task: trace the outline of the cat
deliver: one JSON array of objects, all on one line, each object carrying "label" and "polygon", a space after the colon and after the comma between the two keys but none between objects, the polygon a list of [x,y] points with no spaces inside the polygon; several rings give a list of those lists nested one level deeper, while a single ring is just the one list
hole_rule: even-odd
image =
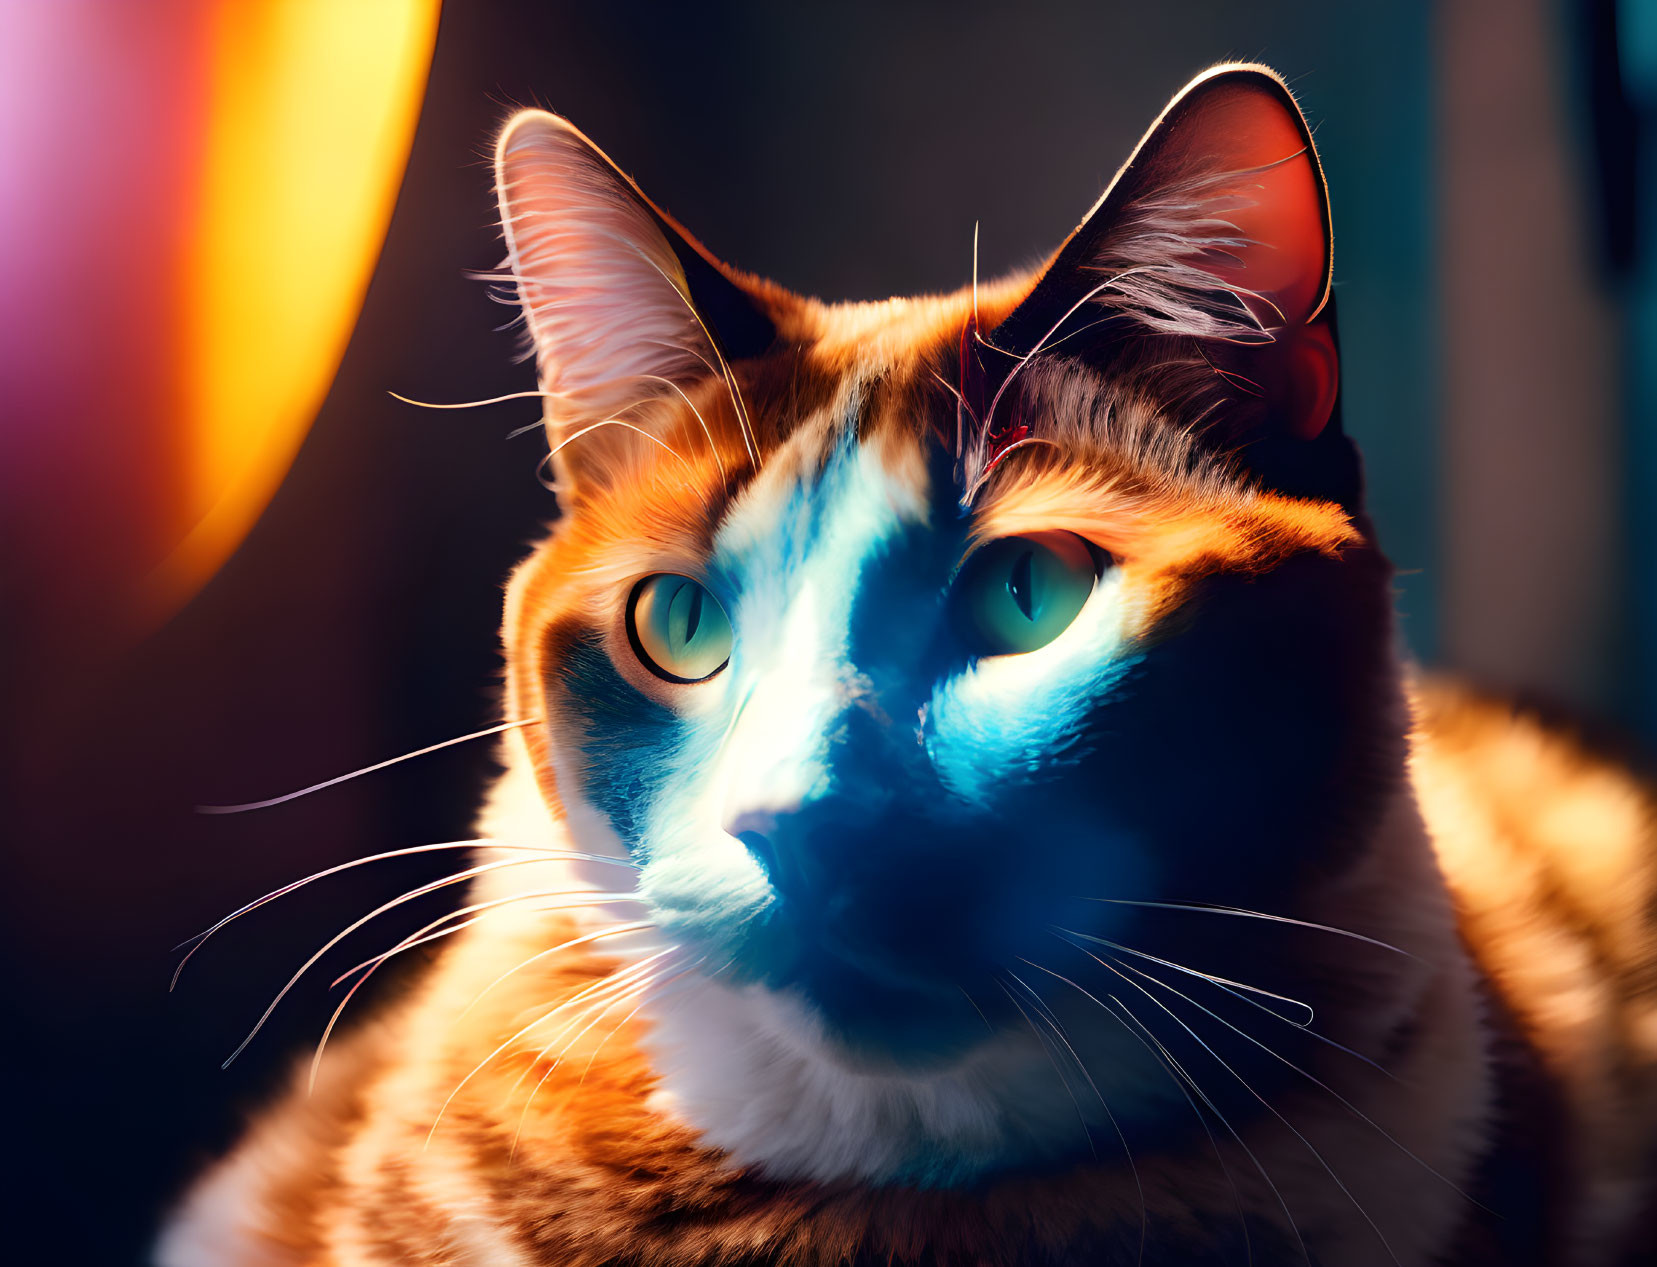
[{"label": "cat", "polygon": [[1626,771],[1506,704],[1407,673],[1396,645],[1390,569],[1364,511],[1358,454],[1342,429],[1328,196],[1311,134],[1285,82],[1263,66],[1212,68],[1177,94],[1075,232],[1034,272],[940,296],[827,306],[719,264],[565,119],[525,110],[499,136],[496,174],[513,289],[537,363],[560,516],[506,590],[504,773],[488,798],[466,904],[393,949],[438,948],[414,984],[329,1052],[187,1196],[159,1244],[161,1264],[1276,1264],[1611,1264],[1650,1248],[1657,1107],[1657,800]]}]

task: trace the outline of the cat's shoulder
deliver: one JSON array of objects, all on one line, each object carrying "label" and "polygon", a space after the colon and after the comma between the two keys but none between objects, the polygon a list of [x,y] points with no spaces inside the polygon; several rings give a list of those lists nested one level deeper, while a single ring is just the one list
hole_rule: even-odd
[{"label": "cat's shoulder", "polygon": [[370,1023],[330,1047],[312,1086],[309,1059],[297,1064],[283,1093],[261,1113],[237,1146],[196,1181],[167,1220],[154,1250],[155,1267],[223,1267],[227,1264],[278,1267],[327,1261],[324,1205],[330,1193],[339,1192],[341,1152],[365,1115],[364,1091],[390,1054],[384,1025]]},{"label": "cat's shoulder", "polygon": [[1653,901],[1657,896],[1657,789],[1628,762],[1589,738],[1581,726],[1448,677],[1420,677],[1411,684],[1415,718],[1412,774],[1441,862],[1456,893],[1467,906],[1493,913],[1517,903],[1551,924],[1566,919],[1601,942],[1603,966],[1629,972],[1657,973]]},{"label": "cat's shoulder", "polygon": [[1561,1177],[1575,1192],[1577,1239],[1606,1251],[1632,1222],[1649,1217],[1657,1163],[1648,1125],[1657,1109],[1657,794],[1647,780],[1575,724],[1451,680],[1429,679],[1414,684],[1415,724],[1411,771],[1418,798],[1455,905],[1462,940],[1491,987],[1492,1058],[1509,1076],[1498,1141],[1520,1123],[1522,1135],[1542,1131]]}]

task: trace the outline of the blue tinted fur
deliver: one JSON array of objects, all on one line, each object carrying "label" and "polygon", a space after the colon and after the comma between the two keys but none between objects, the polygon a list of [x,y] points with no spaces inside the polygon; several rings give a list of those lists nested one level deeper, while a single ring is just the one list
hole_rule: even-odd
[{"label": "blue tinted fur", "polygon": [[674,713],[638,692],[620,676],[598,637],[586,636],[571,644],[560,665],[560,675],[581,733],[586,737],[582,752],[588,765],[583,794],[637,854],[648,844],[641,820],[641,812],[661,794],[664,774],[671,762],[665,759],[686,741]]},{"label": "blue tinted fur", "polygon": [[726,965],[727,978],[801,993],[847,1047],[902,1059],[946,1058],[983,1030],[962,991],[992,990],[990,972],[1024,954],[1051,957],[1050,923],[1099,930],[1114,909],[1079,900],[1103,892],[1144,892],[1149,866],[1143,842],[1099,810],[1099,780],[1086,769],[1098,712],[1138,662],[1124,638],[1115,580],[1108,572],[1071,627],[1037,652],[976,662],[966,654],[952,624],[947,590],[969,538],[946,466],[897,472],[847,424],[820,461],[803,460],[801,476],[776,460],[732,508],[716,535],[706,580],[736,631],[729,667],[707,683],[679,688],[674,709],[625,702],[629,689],[584,646],[573,667],[591,800],[644,865],[640,886],[667,934]]}]

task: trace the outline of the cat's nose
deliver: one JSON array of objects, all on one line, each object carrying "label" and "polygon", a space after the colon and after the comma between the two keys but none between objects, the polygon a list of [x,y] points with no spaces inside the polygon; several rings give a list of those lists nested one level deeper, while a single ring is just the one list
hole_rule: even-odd
[{"label": "cat's nose", "polygon": [[741,840],[745,835],[756,834],[762,836],[768,836],[774,833],[778,819],[778,811],[774,809],[745,808],[728,814],[724,826],[725,832]]},{"label": "cat's nose", "polygon": [[777,813],[768,809],[744,809],[728,816],[724,826],[726,833],[741,842],[774,884],[777,861],[774,840],[777,828]]},{"label": "cat's nose", "polygon": [[787,812],[772,808],[747,808],[729,815],[724,826],[725,832],[740,842],[763,871],[772,887],[780,896],[799,898],[804,877],[797,852],[789,847],[787,821],[790,816]]}]

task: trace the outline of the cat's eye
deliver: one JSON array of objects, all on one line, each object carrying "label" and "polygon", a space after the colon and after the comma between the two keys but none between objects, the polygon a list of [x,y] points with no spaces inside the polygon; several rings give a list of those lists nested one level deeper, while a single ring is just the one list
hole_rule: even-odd
[{"label": "cat's eye", "polygon": [[626,621],[629,640],[640,661],[659,677],[678,684],[704,681],[721,671],[730,658],[734,632],[724,609],[704,586],[689,577],[673,574],[656,574],[637,583],[629,599]]},{"label": "cat's eye", "polygon": [[1044,532],[998,539],[981,547],[968,558],[956,580],[952,596],[962,633],[974,653],[983,657],[1030,652],[1052,641],[1072,623],[1091,593],[1100,568],[1095,551],[1081,538],[1069,532]]}]

